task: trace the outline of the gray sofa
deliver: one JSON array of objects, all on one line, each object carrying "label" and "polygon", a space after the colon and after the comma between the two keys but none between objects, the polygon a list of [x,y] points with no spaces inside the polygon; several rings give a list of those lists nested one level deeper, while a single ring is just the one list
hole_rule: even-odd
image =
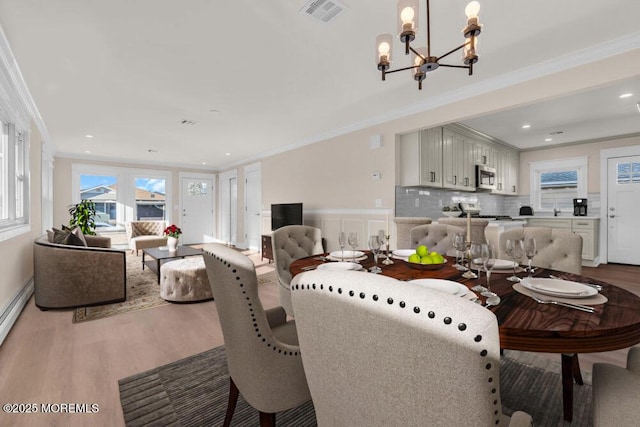
[{"label": "gray sofa", "polygon": [[84,235],[88,246],[79,246],[51,243],[47,235],[43,235],[34,241],[34,273],[35,305],[42,309],[69,308],[126,301],[126,251],[110,248],[110,237]]}]

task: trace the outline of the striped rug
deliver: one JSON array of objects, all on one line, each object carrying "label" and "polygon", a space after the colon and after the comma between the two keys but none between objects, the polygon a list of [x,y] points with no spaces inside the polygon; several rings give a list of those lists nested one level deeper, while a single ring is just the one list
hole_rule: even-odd
[{"label": "striped rug", "polygon": [[[130,427],[145,426],[220,426],[223,422],[227,404],[229,380],[224,348],[219,347],[124,379],[119,380],[120,396],[126,425]],[[562,396],[560,370],[560,363],[528,353],[506,351],[501,360],[501,393],[504,412],[509,415],[515,410],[522,410],[531,414],[536,426],[592,426],[590,372],[583,372],[585,386],[574,386],[574,419],[571,424],[562,420]],[[279,427],[290,426],[294,427],[316,426],[313,404],[309,403],[304,406],[276,414],[276,422]],[[259,426],[257,411],[249,406],[240,395],[233,419],[232,426]]]}]

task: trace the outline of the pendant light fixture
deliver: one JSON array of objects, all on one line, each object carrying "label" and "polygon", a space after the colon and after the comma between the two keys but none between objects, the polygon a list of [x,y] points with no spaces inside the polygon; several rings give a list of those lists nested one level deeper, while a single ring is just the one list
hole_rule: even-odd
[{"label": "pendant light fixture", "polygon": [[[412,52],[412,66],[391,70],[393,37],[389,34],[382,34],[376,37],[376,58],[377,68],[381,71],[382,81],[386,80],[386,74],[407,70],[412,70],[414,80],[418,81],[418,88],[422,90],[422,82],[426,77],[427,73],[435,70],[440,67],[461,68],[468,69],[468,74],[473,75],[473,65],[478,61],[477,46],[477,38],[481,32],[483,26],[479,24],[478,15],[480,4],[476,1],[470,2],[466,7],[467,23],[462,32],[465,38],[465,42],[459,46],[440,56],[432,56],[430,42],[430,1],[426,0],[426,47],[418,48],[412,47],[418,28],[419,0],[399,0],[398,5],[398,32],[400,41],[405,45],[405,56]],[[458,50],[462,50],[462,65],[443,64],[439,61]]]}]

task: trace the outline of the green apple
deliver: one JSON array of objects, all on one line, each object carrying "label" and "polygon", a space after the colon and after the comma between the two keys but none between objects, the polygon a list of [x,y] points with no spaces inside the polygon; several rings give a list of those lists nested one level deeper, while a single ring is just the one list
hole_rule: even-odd
[{"label": "green apple", "polygon": [[434,263],[431,256],[429,255],[425,255],[427,256],[422,256],[420,262],[422,264],[432,264]]},{"label": "green apple", "polygon": [[431,255],[430,255],[432,259],[434,264],[441,264],[445,262],[445,261],[444,257],[440,254],[436,252],[437,253],[431,253]]},{"label": "green apple", "polygon": [[408,259],[408,262],[415,263],[420,263],[421,261],[421,259],[419,255],[415,253],[411,255],[410,255]]},{"label": "green apple", "polygon": [[416,253],[421,257],[427,256],[429,253],[427,246],[423,245],[419,245],[416,249]]}]

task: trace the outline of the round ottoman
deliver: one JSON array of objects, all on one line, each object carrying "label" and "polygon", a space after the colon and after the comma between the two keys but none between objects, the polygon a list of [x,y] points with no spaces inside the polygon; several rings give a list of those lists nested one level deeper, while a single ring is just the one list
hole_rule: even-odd
[{"label": "round ottoman", "polygon": [[203,258],[202,256],[194,256],[162,263],[160,275],[160,294],[163,299],[173,302],[194,302],[210,300],[213,298]]}]

